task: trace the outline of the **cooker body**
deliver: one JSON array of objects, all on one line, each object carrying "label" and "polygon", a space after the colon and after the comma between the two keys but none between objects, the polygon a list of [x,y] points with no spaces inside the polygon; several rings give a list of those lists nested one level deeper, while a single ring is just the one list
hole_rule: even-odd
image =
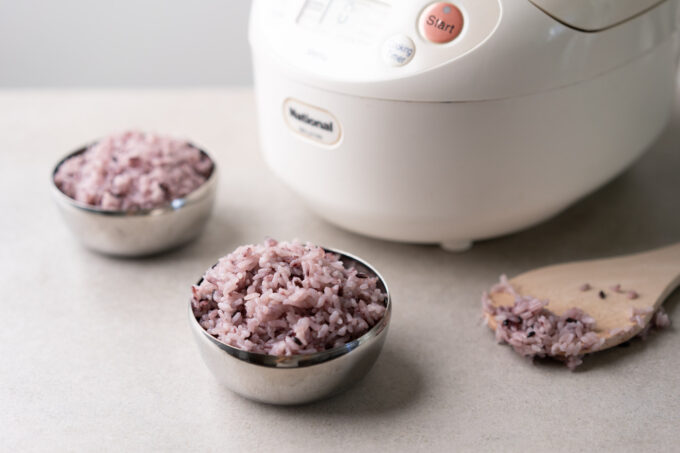
[{"label": "cooker body", "polygon": [[317,88],[283,75],[275,59],[254,51],[255,77],[261,145],[269,167],[322,217],[346,229],[374,237],[400,241],[462,245],[470,241],[506,234],[544,221],[613,178],[637,159],[662,131],[671,113],[674,95],[678,40],[676,32],[660,45],[621,66],[592,79],[531,95],[474,102],[407,102],[360,97]]}]

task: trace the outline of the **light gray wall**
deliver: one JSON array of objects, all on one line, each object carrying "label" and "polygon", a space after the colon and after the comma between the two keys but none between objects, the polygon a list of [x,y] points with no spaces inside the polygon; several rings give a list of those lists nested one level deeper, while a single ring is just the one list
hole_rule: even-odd
[{"label": "light gray wall", "polygon": [[246,35],[250,0],[0,0],[0,87],[138,86],[143,87],[191,86],[237,84],[251,84],[251,65]]}]

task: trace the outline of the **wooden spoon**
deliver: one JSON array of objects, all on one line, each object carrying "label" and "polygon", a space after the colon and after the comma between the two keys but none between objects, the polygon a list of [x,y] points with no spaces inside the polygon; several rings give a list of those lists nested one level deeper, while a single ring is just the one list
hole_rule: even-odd
[{"label": "wooden spoon", "polygon": [[[638,334],[644,328],[631,319],[632,309],[648,310],[640,315],[645,326],[650,321],[654,313],[673,290],[680,285],[680,243],[652,251],[620,257],[554,265],[530,271],[508,281],[520,295],[529,296],[548,301],[546,308],[560,316],[573,307],[578,307],[596,320],[595,332],[606,341],[597,350],[609,348],[624,342]],[[506,292],[489,293],[491,303],[495,306],[512,306],[515,298]],[[495,330],[496,320],[487,314],[487,325]]]}]

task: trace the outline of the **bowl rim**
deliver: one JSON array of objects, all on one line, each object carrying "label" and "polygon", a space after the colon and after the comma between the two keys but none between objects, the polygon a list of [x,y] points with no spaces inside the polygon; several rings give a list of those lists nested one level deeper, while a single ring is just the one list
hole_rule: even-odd
[{"label": "bowl rim", "polygon": [[60,190],[56,184],[54,178],[59,167],[67,160],[79,154],[83,153],[96,144],[100,140],[95,140],[71,152],[59,160],[52,170],[50,177],[50,183],[52,191],[61,200],[78,209],[89,213],[115,217],[131,217],[153,215],[159,215],[179,210],[183,207],[194,203],[204,198],[211,190],[214,185],[217,178],[217,164],[210,154],[200,147],[191,142],[186,142],[192,147],[196,149],[208,158],[212,162],[213,166],[212,171],[204,183],[183,197],[173,199],[167,203],[153,208],[132,211],[116,210],[107,210],[78,201],[72,198]]},{"label": "bowl rim", "polygon": [[[385,312],[383,316],[377,323],[361,336],[343,345],[313,353],[284,356],[271,355],[251,352],[237,348],[222,342],[207,332],[200,324],[194,315],[190,298],[188,305],[189,321],[193,330],[228,354],[247,363],[272,368],[286,369],[306,367],[327,362],[347,354],[366,344],[375,340],[387,330],[391,318],[392,302],[390,291],[384,278],[372,265],[352,254],[333,248],[322,247],[326,252],[338,255],[342,261],[345,258],[359,264],[375,275],[378,279],[378,284],[382,286],[386,295],[385,300]],[[203,280],[202,276],[196,284],[200,284]]]}]

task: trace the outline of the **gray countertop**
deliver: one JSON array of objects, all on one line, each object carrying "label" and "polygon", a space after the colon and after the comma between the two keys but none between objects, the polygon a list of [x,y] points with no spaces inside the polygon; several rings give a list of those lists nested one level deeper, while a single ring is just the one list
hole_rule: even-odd
[{"label": "gray countertop", "polygon": [[[556,363],[532,364],[494,341],[492,333],[480,324],[480,293],[504,272],[510,275],[550,263],[635,252],[680,241],[680,112],[645,156],[623,175],[545,224],[511,236],[477,243],[470,251],[454,255],[438,248],[378,241],[345,232],[320,220],[270,174],[259,155],[252,92],[242,90],[108,91],[0,91],[0,271],[3,296],[0,302],[0,451],[138,451],[161,450],[232,451],[293,451],[322,449],[330,451],[677,451],[680,447],[680,335],[677,327],[585,359],[585,364],[573,373]],[[375,265],[390,283],[394,299],[393,319],[385,349],[370,374],[349,391],[333,399],[301,407],[274,407],[249,402],[220,387],[201,361],[187,326],[186,307],[191,285],[220,256],[245,243],[261,242],[265,236],[283,239],[298,238],[353,252]],[[132,127],[187,137],[211,152],[221,167],[217,206],[203,237],[181,249],[147,259],[114,259],[84,250],[71,236],[49,195],[51,167],[67,152],[100,136]],[[680,325],[680,295],[677,291],[664,304],[676,326]]]}]

